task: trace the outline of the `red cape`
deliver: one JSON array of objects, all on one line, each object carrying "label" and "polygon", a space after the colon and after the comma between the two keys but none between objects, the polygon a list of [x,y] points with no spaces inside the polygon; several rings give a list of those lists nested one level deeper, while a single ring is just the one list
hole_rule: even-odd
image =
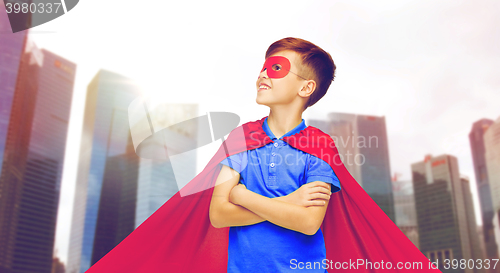
[{"label": "red cape", "polygon": [[[134,272],[227,272],[228,228],[214,228],[209,221],[209,207],[214,186],[220,170],[220,162],[229,155],[261,147],[272,142],[262,128],[265,117],[259,120],[243,124],[231,132],[219,149],[202,172],[195,177],[112,250],[88,270],[89,273]],[[324,235],[328,265],[341,266],[350,271],[367,272],[376,272],[389,270],[393,272],[441,272],[437,269],[430,269],[428,259],[399,229],[352,177],[341,161],[337,150],[331,137],[312,125],[296,134],[282,138],[291,146],[322,159],[330,165],[340,181],[341,191],[332,194],[321,229]],[[421,269],[396,269],[399,261],[399,267],[406,262],[420,262]],[[238,129],[244,131],[244,138],[235,137],[234,132]],[[193,194],[181,196],[181,192],[197,191],[195,189],[207,189]],[[373,263],[373,269],[367,269],[366,261]],[[393,269],[386,269],[390,261]],[[230,147],[226,155],[226,147]]]}]

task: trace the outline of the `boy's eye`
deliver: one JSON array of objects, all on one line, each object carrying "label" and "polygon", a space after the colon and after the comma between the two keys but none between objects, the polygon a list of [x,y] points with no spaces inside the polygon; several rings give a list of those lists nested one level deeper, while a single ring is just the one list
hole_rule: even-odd
[{"label": "boy's eye", "polygon": [[276,71],[280,71],[282,67],[281,66],[280,64],[273,64],[272,67],[273,70]]}]

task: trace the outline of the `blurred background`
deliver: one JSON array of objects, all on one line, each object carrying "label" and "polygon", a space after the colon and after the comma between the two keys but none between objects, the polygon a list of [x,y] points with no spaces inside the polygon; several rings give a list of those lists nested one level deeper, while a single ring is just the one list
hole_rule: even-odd
[{"label": "blurred background", "polygon": [[[0,272],[83,272],[107,253],[179,190],[170,163],[166,161],[140,158],[135,153],[129,125],[128,106],[136,98],[147,98],[149,111],[156,131],[176,122],[216,112],[231,112],[241,116],[240,124],[260,119],[270,113],[268,107],[256,103],[256,80],[264,62],[265,51],[271,43],[285,37],[299,37],[314,43],[330,53],[337,67],[336,77],[325,97],[304,112],[305,125],[315,126],[332,136],[350,173],[410,240],[434,263],[438,259],[442,272],[500,272],[500,265],[491,260],[489,269],[485,269],[486,259],[498,259],[500,247],[500,80],[497,75],[500,67],[500,2],[495,0],[469,1],[389,0],[375,1],[253,1],[244,3],[215,1],[83,1],[59,18],[27,30],[12,33],[4,2],[0,1]],[[182,171],[191,176],[199,173],[220,145],[219,140],[196,152]],[[444,259],[473,259],[476,264],[466,269],[442,269]],[[193,132],[176,132],[193,139]]]}]

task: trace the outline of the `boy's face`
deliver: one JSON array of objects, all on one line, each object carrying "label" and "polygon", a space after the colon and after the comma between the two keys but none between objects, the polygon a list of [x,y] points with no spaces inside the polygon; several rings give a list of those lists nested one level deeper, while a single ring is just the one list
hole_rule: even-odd
[{"label": "boy's face", "polygon": [[[303,88],[307,81],[294,74],[300,74],[296,63],[300,63],[300,56],[295,52],[286,50],[278,52],[268,57],[267,61],[263,69],[260,73],[256,83],[257,89],[257,95],[256,102],[270,107],[274,105],[289,105],[293,100],[297,99],[298,93]],[[276,56],[280,56],[280,58],[271,58]],[[289,69],[293,73],[287,73]],[[288,70],[288,60],[290,66]]]}]

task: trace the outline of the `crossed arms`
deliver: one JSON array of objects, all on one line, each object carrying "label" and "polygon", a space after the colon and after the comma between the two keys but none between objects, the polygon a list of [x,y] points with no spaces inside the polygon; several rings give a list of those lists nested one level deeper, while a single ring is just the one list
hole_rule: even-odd
[{"label": "crossed arms", "polygon": [[320,227],[323,221],[326,211],[331,193],[331,184],[319,181],[308,183],[288,195],[274,198],[269,198],[246,189],[243,184],[238,184],[240,176],[240,174],[227,166],[223,165],[216,182],[213,193],[209,211],[210,221],[214,227],[219,228],[233,226],[240,226],[256,224],[267,220],[277,225],[309,235],[314,235]]}]

